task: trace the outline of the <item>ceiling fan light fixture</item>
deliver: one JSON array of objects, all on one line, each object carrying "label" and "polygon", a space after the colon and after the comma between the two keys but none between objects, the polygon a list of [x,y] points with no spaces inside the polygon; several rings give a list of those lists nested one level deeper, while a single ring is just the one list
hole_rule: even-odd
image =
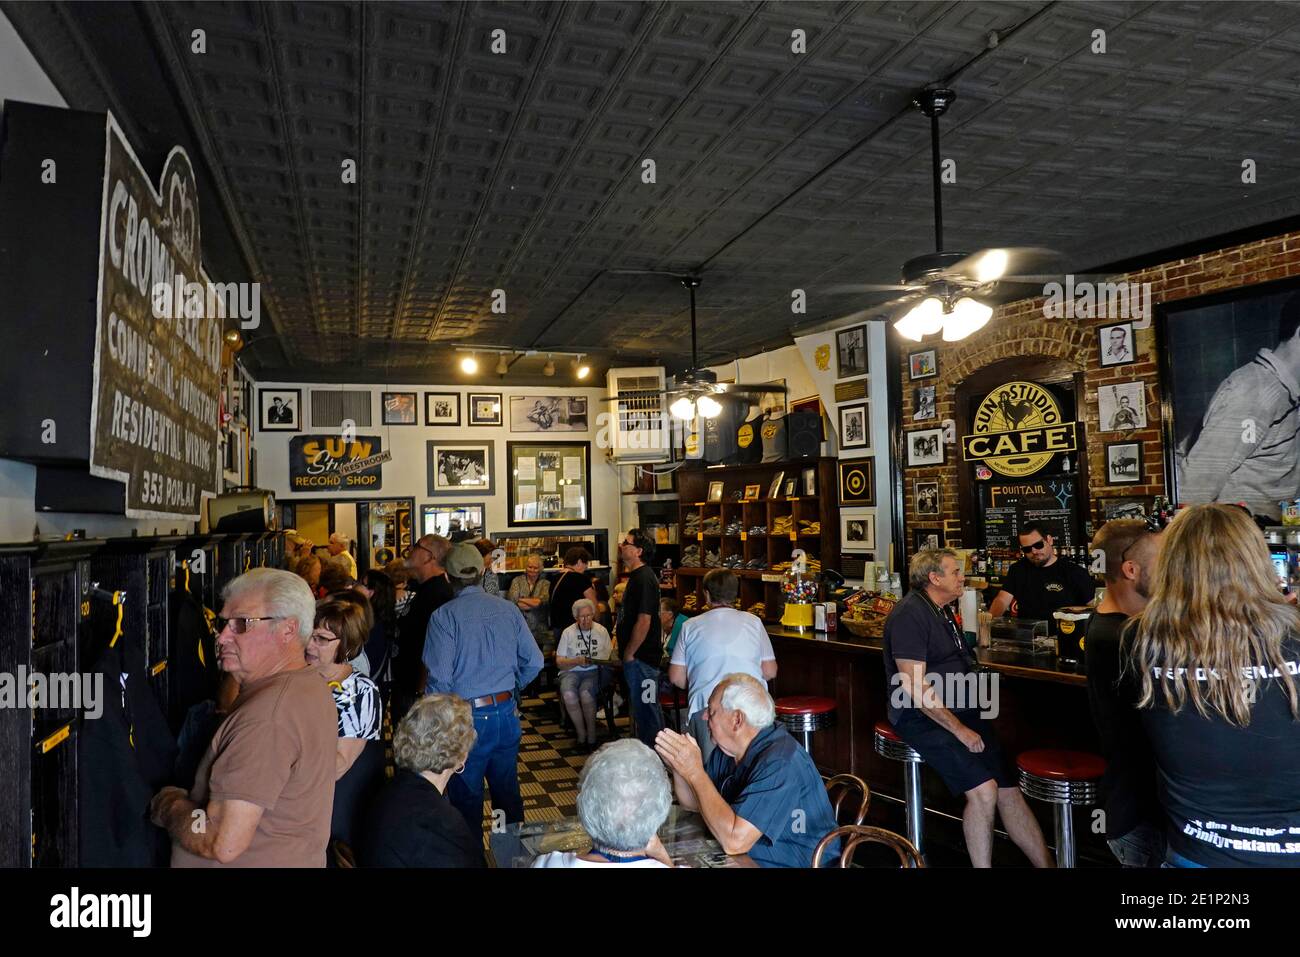
[{"label": "ceiling fan light fixture", "polygon": [[982,328],[989,320],[992,314],[992,308],[971,298],[963,297],[956,302],[951,313],[945,316],[943,322],[943,340],[950,342],[962,340]]},{"label": "ceiling fan light fixture", "polygon": [[681,396],[672,403],[670,407],[671,414],[676,418],[685,421],[689,421],[695,417],[695,403],[690,396]]},{"label": "ceiling fan light fixture", "polygon": [[980,284],[995,281],[1005,274],[1009,259],[1007,251],[1003,249],[990,249],[978,261],[975,268],[975,277]]},{"label": "ceiling fan light fixture", "polygon": [[700,415],[707,419],[712,419],[717,417],[722,411],[722,405],[710,396],[705,395],[699,397],[696,403],[696,407]]},{"label": "ceiling fan light fixture", "polygon": [[942,301],[935,297],[927,297],[895,323],[894,327],[902,337],[919,342],[927,335],[931,335],[939,331],[943,326],[944,317]]}]

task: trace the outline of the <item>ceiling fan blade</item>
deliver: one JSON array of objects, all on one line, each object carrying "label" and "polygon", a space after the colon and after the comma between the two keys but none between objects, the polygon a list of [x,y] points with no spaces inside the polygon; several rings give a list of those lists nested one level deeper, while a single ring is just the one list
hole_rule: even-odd
[{"label": "ceiling fan blade", "polygon": [[1036,273],[1056,270],[1062,259],[1060,252],[1044,247],[992,247],[978,250],[953,263],[946,271],[951,275],[969,277],[973,280],[977,279],[985,257],[997,252],[1005,253],[1006,259],[1000,274],[987,280],[1009,279],[1014,274]]},{"label": "ceiling fan blade", "polygon": [[718,383],[719,390],[724,394],[730,394],[749,393],[758,395],[770,393],[787,393],[789,389],[785,386],[772,384]]},{"label": "ceiling fan blade", "polygon": [[830,295],[841,295],[883,292],[894,292],[911,291],[924,288],[917,284],[840,284],[828,287],[823,291]]}]

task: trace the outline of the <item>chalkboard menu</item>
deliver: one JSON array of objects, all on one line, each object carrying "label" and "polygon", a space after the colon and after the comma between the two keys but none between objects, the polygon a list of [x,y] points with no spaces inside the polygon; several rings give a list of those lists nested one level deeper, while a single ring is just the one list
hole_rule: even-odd
[{"label": "chalkboard menu", "polygon": [[1074,475],[1060,475],[1026,480],[1003,482],[981,482],[977,484],[981,518],[981,547],[1019,549],[1018,531],[1031,521],[1040,521],[1051,527],[1058,546],[1071,547],[1083,544],[1080,532],[1076,499],[1078,477]]}]

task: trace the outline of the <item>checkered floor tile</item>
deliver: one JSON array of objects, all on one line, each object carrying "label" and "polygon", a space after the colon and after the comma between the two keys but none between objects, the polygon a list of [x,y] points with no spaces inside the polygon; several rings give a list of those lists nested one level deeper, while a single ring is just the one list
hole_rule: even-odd
[{"label": "checkered floor tile", "polygon": [[[559,706],[556,691],[547,690],[534,697],[524,698],[521,703],[522,734],[518,764],[520,788],[524,803],[526,820],[532,822],[554,821],[575,814],[578,778],[587,757],[577,748],[571,725],[561,728]],[[618,736],[624,737],[630,734],[628,717],[617,717],[615,723]],[[599,720],[599,744],[609,740],[607,722]],[[485,803],[485,829],[491,820],[490,795]]]}]

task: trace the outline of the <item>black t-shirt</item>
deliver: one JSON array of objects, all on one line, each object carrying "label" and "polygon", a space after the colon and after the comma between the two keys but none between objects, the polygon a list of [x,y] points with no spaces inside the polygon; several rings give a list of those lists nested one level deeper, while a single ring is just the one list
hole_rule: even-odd
[{"label": "black t-shirt", "polygon": [[591,577],[585,572],[580,573],[566,568],[555,582],[550,591],[550,625],[554,628],[563,629],[574,623],[572,608],[573,603],[584,597],[585,592],[592,587]]},{"label": "black t-shirt", "polygon": [[1040,568],[1025,558],[1015,562],[1003,583],[1003,589],[1015,597],[1017,606],[1017,618],[1051,620],[1052,612],[1066,606],[1085,605],[1094,598],[1096,587],[1089,573],[1080,566],[1069,560],[1059,556],[1052,565]]},{"label": "black t-shirt", "polygon": [[399,768],[393,779],[378,795],[364,820],[359,824],[358,863],[363,867],[480,868],[485,866],[481,838],[472,834],[464,818],[429,780],[407,769]]},{"label": "black t-shirt", "polygon": [[1084,644],[1090,708],[1108,768],[1102,782],[1107,839],[1119,839],[1144,822],[1161,828],[1162,817],[1156,794],[1155,759],[1135,705],[1137,698],[1134,675],[1131,670],[1121,678],[1120,636],[1128,616],[1118,613],[1092,614]]},{"label": "black t-shirt", "polygon": [[434,611],[455,597],[451,584],[445,576],[437,575],[422,583],[416,583],[411,586],[413,596],[408,603],[406,613],[398,621],[398,655],[394,663],[394,679],[399,688],[409,693],[418,694],[425,690],[419,686],[420,669],[429,619]]},{"label": "black t-shirt", "polygon": [[967,674],[977,668],[949,611],[937,608],[921,589],[912,589],[894,608],[885,622],[883,652],[887,683],[889,721],[895,725],[904,709],[896,707],[897,669],[896,659],[920,660],[926,662],[925,675]]},{"label": "black t-shirt", "polygon": [[662,637],[659,616],[660,591],[658,575],[647,565],[642,565],[629,575],[620,611],[617,632],[620,653],[625,655],[639,615],[647,613],[650,617],[650,627],[644,640],[637,649],[634,656],[637,660],[656,668],[660,667],[662,655]]},{"label": "black t-shirt", "polygon": [[[1282,681],[1258,666],[1252,670],[1256,700],[1248,727],[1235,727],[1219,717],[1202,718],[1190,703],[1176,716],[1160,703],[1141,712],[1142,721],[1158,758],[1160,798],[1167,814],[1169,847],[1194,863],[1212,867],[1253,866],[1300,867],[1300,722],[1293,720]],[[1282,658],[1294,681],[1300,669],[1300,640],[1293,636],[1283,643]]]}]

